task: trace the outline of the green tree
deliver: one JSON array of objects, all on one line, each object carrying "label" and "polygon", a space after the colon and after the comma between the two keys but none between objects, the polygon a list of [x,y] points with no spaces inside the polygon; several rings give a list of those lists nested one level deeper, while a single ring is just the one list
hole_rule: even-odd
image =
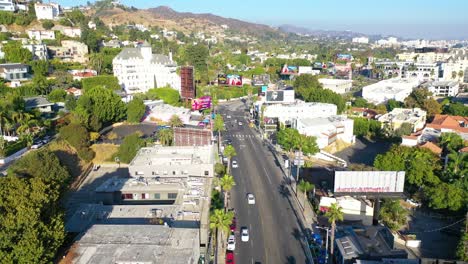
[{"label": "green tree", "polygon": [[396,231],[400,229],[404,225],[407,223],[408,211],[404,208],[400,204],[399,200],[389,199],[383,201],[379,216],[386,226],[388,226],[392,231]]},{"label": "green tree", "polygon": [[369,107],[369,104],[366,99],[362,98],[363,97],[359,97],[355,99],[353,103],[354,106],[357,107],[365,108]]},{"label": "green tree", "polygon": [[354,121],[353,134],[357,136],[363,137],[368,135],[369,133],[369,122],[367,118],[354,118]]},{"label": "green tree", "polygon": [[127,121],[131,123],[139,123],[144,115],[146,111],[146,107],[144,104],[143,100],[139,98],[135,98],[127,104]]},{"label": "green tree", "polygon": [[167,88],[158,88],[150,89],[146,94],[148,98],[152,100],[157,99],[163,100],[165,102],[164,103],[175,106],[179,106],[180,104],[180,96],[178,91],[169,87],[165,87]]},{"label": "green tree", "polygon": [[[338,221],[343,221],[344,217],[342,210],[341,206],[340,208],[336,203],[333,203],[325,214],[325,215],[328,219],[328,221],[331,225],[331,240],[329,241],[335,241],[335,237],[336,223]],[[333,259],[334,251],[334,243],[330,243],[330,252]]]},{"label": "green tree", "polygon": [[16,41],[11,41],[6,44],[3,45],[2,50],[5,53],[5,57],[4,57],[7,62],[16,63],[27,63],[31,61],[33,57],[32,53],[27,49],[22,47],[21,43],[20,43]]},{"label": "green tree", "polygon": [[200,80],[203,76],[204,82],[208,81],[206,77],[205,77],[208,69],[207,64],[207,60],[209,56],[209,51],[206,45],[200,43],[196,45],[190,45],[185,51],[185,56],[184,61],[189,63],[187,64],[192,65],[195,67],[196,78],[198,80]]},{"label": "green tree", "polygon": [[394,135],[398,137],[406,136],[410,135],[413,131],[413,125],[411,123],[403,122],[400,127],[394,131]]},{"label": "green tree", "polygon": [[86,78],[82,80],[82,88],[86,91],[90,89],[98,86],[112,90],[121,90],[121,86],[119,84],[118,79],[114,76],[103,75],[101,76],[97,76],[89,78]]},{"label": "green tree", "polygon": [[425,194],[429,201],[429,206],[435,209],[448,209],[452,211],[457,211],[465,207],[468,201],[466,191],[462,188],[454,184],[450,184],[443,182],[429,187],[425,189]]},{"label": "green tree", "polygon": [[178,115],[172,115],[169,121],[169,126],[170,124],[171,128],[178,127],[182,127],[184,125],[182,121]]},{"label": "green tree", "polygon": [[302,192],[304,193],[304,200],[303,205],[304,203],[303,210],[305,211],[307,200],[307,196],[308,192],[309,192],[315,188],[314,184],[309,183],[311,182],[304,181],[303,179],[299,182],[298,187],[298,189]]},{"label": "green tree", "polygon": [[318,78],[319,77],[308,74],[304,74],[297,77],[294,82],[294,88],[299,90],[306,89],[318,89],[323,88],[322,84],[318,81]]},{"label": "green tree", "polygon": [[464,231],[466,232],[463,232],[458,245],[457,248],[456,254],[459,260],[464,261],[468,261],[468,232]]},{"label": "green tree", "polygon": [[76,107],[77,105],[77,101],[74,95],[68,94],[65,99],[65,106],[69,111],[73,111]]},{"label": "green tree", "polygon": [[[234,217],[234,213],[230,211],[226,212],[222,209],[215,209],[211,215],[210,216],[210,229],[215,233],[217,234],[213,237],[215,237],[215,241],[214,243],[216,250],[218,249],[216,236],[217,238],[219,233],[220,236],[220,241],[225,241],[225,237],[229,233],[229,229],[231,224]],[[217,255],[217,252],[214,254]]]},{"label": "green tree", "polygon": [[223,154],[228,160],[227,172],[229,173],[231,169],[231,161],[233,157],[237,155],[236,149],[231,145],[227,145],[224,150]]},{"label": "green tree", "polygon": [[225,125],[223,117],[219,114],[217,114],[214,119],[213,131],[217,132],[218,134],[218,140],[217,138],[218,144],[218,149],[220,144],[221,138],[221,132],[224,131],[225,131]]},{"label": "green tree", "polygon": [[137,133],[135,133],[125,137],[122,143],[119,147],[118,151],[116,155],[119,157],[120,161],[126,163],[130,163],[136,155],[139,149],[144,146],[144,140],[139,137],[141,136]]},{"label": "green tree", "polygon": [[387,111],[390,112],[394,109],[397,108],[399,108],[403,107],[403,103],[400,102],[393,99],[389,99],[387,102]]},{"label": "green tree", "polygon": [[221,163],[216,163],[214,168],[215,172],[218,176],[224,175],[226,171],[226,167]]},{"label": "green tree", "polygon": [[224,193],[224,208],[226,212],[226,210],[228,206],[228,199],[229,193],[231,190],[235,185],[235,181],[233,176],[231,175],[225,174],[220,180],[220,185]]},{"label": "green tree", "polygon": [[42,22],[42,26],[45,30],[49,30],[54,27],[54,22],[50,20],[43,20]]},{"label": "green tree", "polygon": [[67,95],[67,93],[65,90],[59,89],[54,89],[56,90],[52,90],[47,97],[48,100],[52,102],[64,102]]},{"label": "green tree", "polygon": [[464,147],[464,142],[463,138],[459,135],[455,133],[451,132],[445,132],[441,134],[440,139],[440,144],[444,149],[445,151],[450,152],[456,152],[462,148]]},{"label": "green tree", "polygon": [[161,144],[165,146],[171,146],[173,142],[174,135],[173,134],[173,130],[171,129],[160,129],[157,134],[158,136],[158,138]]},{"label": "green tree", "polygon": [[74,148],[75,148],[78,154],[82,159],[87,160],[91,160],[94,156],[94,152],[90,149],[88,147],[90,143],[89,132],[85,127],[79,124],[72,123],[66,126],[65,126],[60,129],[60,137],[65,140]]},{"label": "green tree", "polygon": [[468,116],[468,107],[461,103],[457,102],[455,103],[450,103],[446,104],[443,108],[443,114],[453,115],[460,116]]},{"label": "green tree", "polygon": [[428,116],[431,117],[437,114],[441,113],[442,109],[441,105],[436,101],[432,98],[432,93],[426,88],[419,88],[419,89],[412,90],[414,91],[405,99],[405,106],[409,108],[420,108],[426,111]]},{"label": "green tree", "polygon": [[305,154],[314,154],[320,151],[319,150],[315,137],[302,135],[295,129],[290,128],[286,128],[279,131],[277,135],[277,140],[279,145],[284,149],[288,151],[296,150],[300,150]]}]

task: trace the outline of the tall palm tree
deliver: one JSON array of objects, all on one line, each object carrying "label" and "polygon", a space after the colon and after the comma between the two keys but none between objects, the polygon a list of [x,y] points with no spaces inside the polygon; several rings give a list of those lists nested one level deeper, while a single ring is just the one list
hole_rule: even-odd
[{"label": "tall palm tree", "polygon": [[162,145],[168,146],[172,145],[173,137],[173,133],[172,129],[162,129],[158,131],[158,135],[159,141],[160,141]]},{"label": "tall palm tree", "polygon": [[228,162],[227,171],[229,173],[231,169],[231,161],[232,157],[236,156],[237,154],[235,148],[231,145],[229,145],[225,147],[223,155],[228,158]]},{"label": "tall palm tree", "polygon": [[460,153],[453,151],[450,152],[452,153],[448,154],[448,158],[449,162],[448,161],[447,167],[455,174],[463,175],[468,172],[468,154],[466,153]]},{"label": "tall palm tree", "polygon": [[299,184],[298,186],[299,190],[303,192],[304,194],[304,204],[303,209],[305,212],[305,207],[307,200],[307,193],[315,188],[314,184],[312,184],[309,182],[307,182],[302,179]]},{"label": "tall palm tree", "polygon": [[235,185],[235,181],[233,176],[228,174],[225,174],[220,180],[220,184],[222,189],[224,193],[224,207],[225,211],[226,211],[228,204],[227,205],[228,201],[227,198],[230,191]]},{"label": "tall palm tree", "polygon": [[334,242],[336,225],[336,221],[343,221],[344,216],[342,210],[341,212],[341,207],[340,207],[335,203],[333,203],[328,210],[325,215],[328,219],[328,221],[331,225],[331,237],[330,246],[331,244],[330,251],[332,257],[333,257],[334,247]]},{"label": "tall palm tree", "polygon": [[217,114],[215,117],[213,126],[213,130],[217,132],[218,132],[218,150],[220,146],[221,136],[221,132],[224,131],[225,131],[225,126],[223,118],[220,114]]},{"label": "tall palm tree", "polygon": [[210,216],[210,229],[216,234],[214,237],[215,252],[216,259],[218,254],[217,250],[218,248],[217,244],[217,240],[218,232],[220,232],[221,237],[221,241],[225,240],[223,235],[228,233],[229,232],[229,228],[232,222],[234,216],[234,212],[225,212],[224,210],[220,209],[215,209],[211,215]]},{"label": "tall palm tree", "polygon": [[178,116],[174,114],[174,116],[173,114],[169,121],[169,124],[172,128],[177,127],[182,127],[184,125],[182,121],[179,116]]}]

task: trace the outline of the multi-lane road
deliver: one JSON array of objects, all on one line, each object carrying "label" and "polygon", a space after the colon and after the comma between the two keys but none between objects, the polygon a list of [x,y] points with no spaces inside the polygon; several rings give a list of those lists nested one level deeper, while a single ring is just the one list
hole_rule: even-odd
[{"label": "multi-lane road", "polygon": [[[258,133],[248,126],[248,121],[246,117],[246,106],[243,102],[237,101],[218,106],[218,112],[224,116],[227,131],[223,133],[222,139],[230,138],[237,152],[237,156],[232,159],[238,162],[239,167],[232,169],[231,173],[235,179],[236,185],[231,192],[231,197],[229,206],[234,208],[236,212],[237,222],[235,259],[236,263],[248,264],[260,263],[264,264],[277,263],[308,263],[305,252],[300,225],[292,206],[289,195],[294,195],[289,192],[279,162],[263,142]],[[240,227],[248,227],[251,239],[247,242],[240,242]],[[256,205],[249,205],[246,197],[248,193],[255,194]],[[232,117],[227,119],[228,114]],[[243,124],[239,125],[240,120]]]}]

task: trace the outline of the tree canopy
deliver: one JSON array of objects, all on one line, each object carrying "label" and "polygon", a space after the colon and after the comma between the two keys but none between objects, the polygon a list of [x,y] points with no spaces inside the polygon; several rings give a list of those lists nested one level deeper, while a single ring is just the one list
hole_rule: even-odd
[{"label": "tree canopy", "polygon": [[426,111],[427,111],[427,115],[431,117],[435,115],[436,114],[440,114],[442,111],[441,105],[434,99],[432,97],[432,93],[426,88],[419,88],[419,89],[412,90],[414,91],[405,99],[405,106],[409,108],[420,108]]},{"label": "tree canopy", "polygon": [[130,163],[136,155],[139,149],[145,145],[144,140],[139,137],[141,136],[137,133],[135,133],[125,137],[121,145],[120,145],[117,153],[116,156],[119,157],[120,161],[126,163]]},{"label": "tree canopy", "polygon": [[146,94],[146,96],[150,99],[154,100],[155,99],[159,99],[164,101],[164,103],[175,106],[179,106],[180,104],[180,96],[178,91],[169,87],[164,87],[162,88],[158,88],[150,89]]},{"label": "tree canopy", "polygon": [[342,96],[328,89],[323,89],[323,86],[318,81],[318,77],[306,74],[297,77],[294,83],[294,89],[297,95],[307,102],[317,102],[335,104],[339,113],[344,112],[346,105],[346,103]]},{"label": "tree canopy", "polygon": [[127,105],[127,121],[131,123],[139,123],[144,115],[146,111],[146,107],[144,104],[143,100],[137,97],[130,101]]},{"label": "tree canopy", "polygon": [[279,145],[284,149],[288,151],[297,150],[301,149],[304,154],[314,154],[320,151],[316,142],[316,138],[312,136],[308,136],[302,135],[295,129],[291,128],[284,128],[277,133],[277,140]]},{"label": "tree canopy", "polygon": [[387,226],[393,231],[399,230],[402,226],[406,224],[407,222],[408,211],[404,208],[403,208],[398,200],[389,199],[384,201],[380,210],[380,218],[385,224]]},{"label": "tree canopy", "polygon": [[100,75],[102,76],[97,76],[83,79],[82,82],[82,87],[85,91],[90,89],[91,88],[98,86],[112,90],[120,90],[121,86],[119,85],[118,80],[115,76],[105,75]]},{"label": "tree canopy", "polygon": [[27,63],[31,61],[33,57],[32,53],[27,49],[22,47],[22,46],[19,42],[15,41],[11,41],[6,44],[3,45],[2,50],[5,54],[5,59],[7,62],[16,63]]}]

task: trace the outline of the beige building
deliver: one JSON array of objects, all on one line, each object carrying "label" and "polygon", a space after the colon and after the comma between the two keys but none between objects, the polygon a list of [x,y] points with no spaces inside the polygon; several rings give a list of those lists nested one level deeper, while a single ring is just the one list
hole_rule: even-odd
[{"label": "beige building", "polygon": [[88,49],[87,45],[78,41],[70,40],[61,41],[62,46],[49,46],[49,50],[53,58],[58,58],[66,62],[71,62],[86,63],[88,60]]},{"label": "beige building", "polygon": [[324,89],[328,89],[334,92],[339,94],[343,94],[350,91],[352,87],[352,80],[332,79],[324,78],[320,78],[322,79],[318,79],[318,80],[322,85]]},{"label": "beige building", "polygon": [[389,113],[383,115],[378,118],[378,121],[381,122],[383,127],[387,127],[392,130],[396,130],[402,126],[402,124],[407,123],[411,124],[414,132],[421,130],[425,125],[427,112],[419,108],[410,109],[400,108],[395,108]]}]

